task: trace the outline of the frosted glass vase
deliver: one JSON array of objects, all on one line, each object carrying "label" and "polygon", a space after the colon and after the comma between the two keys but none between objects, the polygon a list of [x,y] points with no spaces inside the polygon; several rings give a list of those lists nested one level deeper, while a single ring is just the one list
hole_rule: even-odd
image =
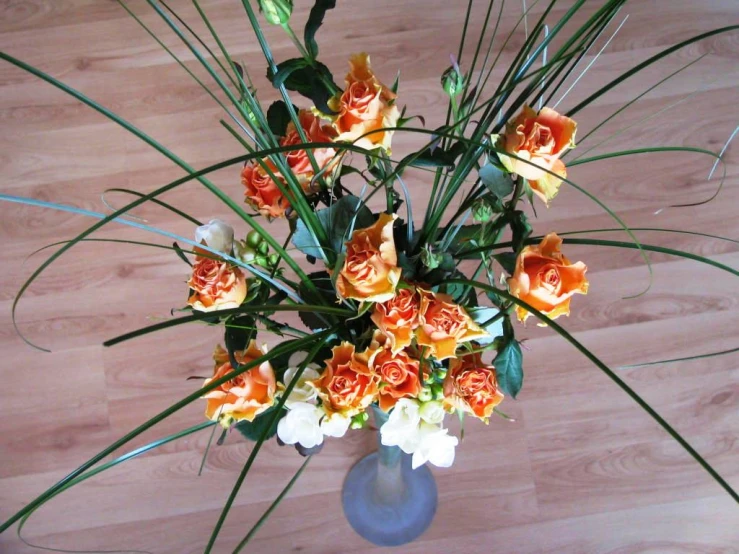
[{"label": "frosted glass vase", "polygon": [[438,497],[436,484],[432,473],[425,465],[413,470],[411,466],[411,456],[402,452],[398,447],[381,445],[379,428],[387,419],[387,415],[373,406],[374,419],[377,429],[378,450],[357,462],[348,473],[343,485],[342,500],[345,516],[355,531],[365,539],[379,546],[397,546],[413,541],[428,528],[436,512]]}]

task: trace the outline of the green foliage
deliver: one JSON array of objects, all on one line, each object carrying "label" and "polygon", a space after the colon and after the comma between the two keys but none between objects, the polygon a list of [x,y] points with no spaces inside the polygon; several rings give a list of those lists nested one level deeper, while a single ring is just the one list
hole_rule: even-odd
[{"label": "green foliage", "polygon": [[523,360],[521,348],[513,335],[510,319],[507,316],[503,325],[505,331],[501,345],[493,362],[495,367],[499,386],[506,395],[516,398],[522,387],[523,383]]},{"label": "green foliage", "polygon": [[255,320],[252,316],[246,315],[240,315],[229,318],[225,325],[224,340],[232,368],[237,368],[239,365],[234,357],[234,352],[245,350],[250,341],[256,337],[256,325]]},{"label": "green foliage", "polygon": [[[316,212],[319,220],[329,238],[330,246],[336,254],[342,252],[344,243],[349,239],[353,230],[369,227],[374,221],[374,217],[371,212],[360,199],[354,196],[344,196],[329,207]],[[297,220],[295,227],[295,231],[292,238],[293,245],[305,254],[318,257],[322,248],[315,240],[302,220]]]},{"label": "green foliage", "polygon": [[293,58],[280,63],[276,66],[276,70],[273,74],[271,67],[267,73],[267,77],[276,89],[283,85],[288,90],[294,91],[310,99],[321,112],[328,114],[334,113],[328,105],[328,101],[338,88],[328,67],[317,61],[309,61],[303,58]]},{"label": "green foliage", "polygon": [[523,211],[517,210],[513,212],[510,224],[512,232],[512,243],[514,252],[520,252],[529,236],[532,234],[532,228],[527,217]]},{"label": "green foliage", "polygon": [[270,131],[277,137],[285,136],[288,123],[290,123],[291,117],[286,104],[283,101],[279,100],[270,105],[267,112],[267,120]]},{"label": "green foliage", "polygon": [[286,414],[286,410],[280,409],[280,413],[277,418],[272,421],[275,407],[272,407],[260,414],[251,422],[246,420],[242,420],[235,424],[235,428],[245,437],[250,440],[256,442],[262,435],[266,431],[263,439],[268,440],[276,434],[278,422]]},{"label": "green foliage", "polygon": [[270,24],[277,25],[283,25],[288,23],[293,9],[293,4],[292,0],[259,0],[259,7],[265,18]]},{"label": "green foliage", "polygon": [[181,248],[177,243],[178,242],[173,242],[173,249],[180,259],[190,266],[194,265],[190,262],[190,261],[186,256]]},{"label": "green foliage", "polygon": [[479,177],[482,182],[492,194],[501,199],[506,197],[512,193],[514,189],[514,184],[510,174],[494,164],[488,163],[483,166],[479,171]]},{"label": "green foliage", "polygon": [[335,8],[336,4],[336,0],[316,0],[304,29],[304,39],[307,51],[315,59],[318,55],[318,46],[314,36],[322,24],[326,12],[331,9]]},{"label": "green foliage", "polygon": [[496,254],[492,256],[501,266],[509,275],[513,275],[515,271],[515,266],[517,257],[514,252],[503,252],[505,253]]},{"label": "green foliage", "polygon": [[[327,271],[319,271],[308,274],[308,276],[312,281],[322,297],[328,302],[336,303],[336,293],[332,282],[331,277]],[[314,331],[324,329],[327,327],[325,319],[321,318],[318,314],[312,312],[300,311],[298,313],[301,320],[306,326]],[[305,286],[301,283],[298,290],[302,294],[306,294],[310,291],[305,290]]]}]

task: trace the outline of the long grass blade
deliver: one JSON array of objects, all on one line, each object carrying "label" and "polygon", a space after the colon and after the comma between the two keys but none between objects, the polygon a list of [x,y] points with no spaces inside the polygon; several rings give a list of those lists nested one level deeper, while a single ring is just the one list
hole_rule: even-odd
[{"label": "long grass blade", "polygon": [[[291,305],[246,305],[236,308],[218,311],[218,315],[223,316],[243,314],[257,314],[263,312],[307,312],[319,314],[330,314],[351,317],[357,315],[352,311],[335,306],[315,306],[300,304],[299,306]],[[210,312],[199,312],[191,315],[160,322],[116,337],[103,342],[104,346],[109,347],[144,335],[191,322],[211,319],[214,314]]]},{"label": "long grass blade", "polygon": [[657,365],[702,359],[739,352],[739,347],[730,349],[703,354],[676,358],[660,360],[620,366],[616,369],[622,370],[640,367],[652,366]]},{"label": "long grass blade", "polygon": [[[158,440],[154,441],[116,458],[82,474],[72,480],[50,497],[47,501],[76,485],[126,461],[132,459],[166,444],[216,425],[214,421],[206,421]],[[30,547],[45,550],[58,552],[81,553],[104,552],[110,553],[152,554],[148,551],[130,550],[100,551],[90,551],[68,550],[45,547],[31,543],[22,536],[22,531],[29,519],[40,506],[38,506],[24,515],[20,520],[17,532],[19,539]]]},{"label": "long grass blade", "polygon": [[[629,242],[594,239],[583,239],[564,237],[562,241],[566,244],[592,245],[641,250],[651,252],[662,253],[674,256],[693,260],[708,265],[715,267],[736,276],[739,276],[739,271],[728,266],[702,256],[683,251],[649,244],[641,243],[637,244]],[[504,242],[500,243],[478,247],[462,251],[456,256],[461,259],[474,258],[481,253],[485,253],[494,250],[509,248],[513,246],[513,242]],[[532,237],[526,240],[524,244],[537,244],[543,237]]]},{"label": "long grass blade", "polygon": [[307,456],[305,461],[275,500],[264,513],[233,551],[233,554],[238,554],[246,545],[271,515],[291,489],[306,468],[313,456]]},{"label": "long grass blade", "polygon": [[[149,201],[170,211],[198,226],[202,225],[202,222],[183,211],[161,200],[152,197]],[[145,194],[134,190],[123,188],[108,188],[103,193],[103,203],[113,212],[118,210],[110,204],[104,196],[109,193],[116,192],[128,194],[141,198],[145,196]],[[138,217],[140,221],[144,222],[146,221]],[[127,216],[131,218],[136,216]]]},{"label": "long grass blade", "polygon": [[[737,240],[726,237],[711,234],[674,229],[643,227],[631,227],[632,231],[662,232],[691,235],[721,240],[739,244],[739,240]],[[591,229],[579,231],[558,232],[558,236],[564,236],[580,234],[595,233],[612,232],[623,231],[619,228],[601,228],[599,229]]]},{"label": "long grass blade", "polygon": [[715,35],[739,29],[739,25],[733,25],[712,30],[690,38],[668,48],[653,56],[624,73],[599,89],[584,100],[568,112],[565,115],[570,118],[575,114],[604,94],[619,84],[655,62],[688,45],[693,43]]},{"label": "long grass blade", "polygon": [[269,431],[277,420],[285,403],[306,367],[308,366],[330,338],[329,336],[325,336],[320,339],[317,339],[314,346],[308,354],[305,360],[299,366],[295,376],[287,386],[276,405],[276,407],[270,415],[270,420],[265,426],[259,438],[256,442],[225,504],[204,551],[204,554],[210,554],[222,527],[233,503],[252,465],[264,442]]},{"label": "long grass blade", "polygon": [[662,417],[612,370],[588,349],[578,341],[560,325],[550,318],[530,305],[507,292],[480,282],[463,279],[452,279],[448,282],[468,286],[472,286],[495,295],[528,311],[543,323],[549,326],[585,356],[615,383],[644,410],[701,465],[722,488],[739,504],[739,495],[687,441]]},{"label": "long grass blade", "polygon": [[[134,221],[118,217],[113,220],[118,223],[164,236],[174,240],[179,241],[209,252],[213,255],[228,261],[232,264],[247,270],[273,287],[284,292],[294,301],[301,303],[304,301],[292,290],[251,264],[246,263],[225,253],[214,250],[206,245],[200,244],[191,239]],[[107,219],[104,214],[70,206],[10,195],[0,194],[0,201],[17,203],[69,212],[103,220]],[[61,250],[79,241],[74,239],[66,244]]]},{"label": "long grass blade", "polygon": [[628,19],[629,15],[626,15],[621,23],[603,46],[580,74],[560,98],[552,107],[554,110],[559,105],[587,72],[597,61],[600,56],[605,50],[621,29]]},{"label": "long grass blade", "polygon": [[211,382],[168,407],[98,453],[36,498],[0,525],[0,534],[25,515],[34,510],[54,496],[69,483],[109,455],[164,419],[175,413],[212,390],[242,374],[250,369],[281,355],[288,355],[301,350],[335,334],[336,328],[327,329],[307,337],[279,345],[267,353]]}]

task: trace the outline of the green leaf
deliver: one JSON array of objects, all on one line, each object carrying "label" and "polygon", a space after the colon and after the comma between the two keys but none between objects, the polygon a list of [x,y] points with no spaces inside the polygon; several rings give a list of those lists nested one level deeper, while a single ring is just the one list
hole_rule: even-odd
[{"label": "green leaf", "polygon": [[322,24],[326,12],[331,9],[335,8],[336,0],[316,0],[305,26],[304,33],[304,39],[306,48],[309,54],[315,59],[318,55],[318,46],[314,36]]},{"label": "green leaf", "polygon": [[234,359],[234,352],[245,350],[248,344],[256,335],[256,330],[255,321],[253,317],[246,315],[241,315],[230,318],[225,327],[224,340],[229,357],[229,360],[233,368],[239,367],[239,363]]},{"label": "green leaf", "polygon": [[286,104],[280,100],[271,104],[267,112],[267,120],[269,128],[275,136],[280,137],[285,136],[288,123],[292,120]]},{"label": "green leaf", "polygon": [[[327,271],[312,272],[308,276],[318,290],[322,297],[328,302],[332,303],[336,302],[336,293],[332,282],[331,277]],[[298,314],[302,322],[313,331],[325,329],[327,326],[326,321],[313,312],[305,311],[300,311]],[[298,289],[299,293],[307,293],[303,284],[301,283]]]},{"label": "green leaf", "polygon": [[488,189],[491,192],[499,198],[504,198],[513,192],[514,188],[514,184],[510,174],[493,164],[489,163],[479,169],[479,178]]},{"label": "green leaf", "polygon": [[181,248],[178,244],[177,242],[173,242],[173,248],[175,252],[178,256],[181,259],[187,264],[192,267],[192,263],[190,261],[186,256]]},{"label": "green leaf", "polygon": [[508,252],[500,254],[494,255],[493,257],[503,268],[509,275],[513,275],[515,271],[515,266],[517,257],[514,252]]},{"label": "green leaf", "polygon": [[513,217],[510,224],[512,232],[512,238],[513,248],[516,253],[520,252],[529,236],[531,235],[532,229],[524,212],[517,210],[513,212]]},{"label": "green leaf", "polygon": [[288,90],[294,91],[312,100],[317,108],[325,114],[335,114],[328,105],[328,101],[338,88],[333,81],[333,77],[328,67],[317,61],[310,65],[302,58],[294,58],[281,63],[276,66],[276,72],[268,71],[267,76],[276,89],[283,85]]},{"label": "green leaf", "polygon": [[485,345],[490,344],[497,338],[504,335],[503,324],[503,313],[498,309],[490,307],[477,307],[466,309],[473,321],[479,325],[489,333],[489,337],[475,340],[480,344]]},{"label": "green leaf", "polygon": [[495,367],[499,386],[506,395],[516,398],[522,387],[523,381],[523,376],[522,353],[519,345],[515,338],[510,337],[501,349],[494,360],[493,364]]},{"label": "green leaf", "polygon": [[280,419],[286,415],[286,411],[281,409],[281,413],[277,418],[273,420],[272,415],[276,408],[272,407],[258,416],[251,422],[244,420],[238,422],[235,427],[241,434],[249,440],[256,442],[262,435],[269,426],[263,439],[268,440],[276,434],[278,424]]},{"label": "green leaf", "polygon": [[[292,58],[294,59],[289,59],[277,65],[277,72],[273,75],[268,75],[274,87],[277,88],[285,84],[286,80],[296,71],[309,66],[309,62],[302,58]],[[289,90],[290,87],[286,85]]]},{"label": "green leaf", "polygon": [[[354,196],[344,196],[330,207],[317,212],[318,219],[326,231],[330,241],[331,246],[338,255],[343,249],[343,245],[350,237],[350,231],[368,227],[373,224],[374,219],[370,210],[364,205],[360,199]],[[303,222],[299,220],[296,225],[292,240],[293,245],[307,255],[317,256],[320,252],[320,247],[312,236]]]}]

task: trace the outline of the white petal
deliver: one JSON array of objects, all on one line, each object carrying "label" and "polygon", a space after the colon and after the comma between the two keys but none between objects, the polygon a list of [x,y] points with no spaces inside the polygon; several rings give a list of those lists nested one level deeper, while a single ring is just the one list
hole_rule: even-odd
[{"label": "white petal", "polygon": [[195,240],[199,243],[205,242],[208,247],[220,252],[229,253],[231,252],[233,245],[234,230],[229,224],[217,219],[213,219],[208,224],[197,227],[195,231]]},{"label": "white petal", "polygon": [[343,437],[349,428],[351,422],[351,418],[336,413],[324,418],[321,423],[321,429],[324,435],[338,438]]}]

